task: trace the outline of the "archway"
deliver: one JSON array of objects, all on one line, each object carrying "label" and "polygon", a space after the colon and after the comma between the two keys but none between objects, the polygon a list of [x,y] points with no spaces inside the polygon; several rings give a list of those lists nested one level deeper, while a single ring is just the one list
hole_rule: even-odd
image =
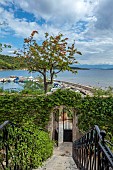
[{"label": "archway", "polygon": [[65,106],[58,106],[54,108],[52,114],[52,125],[50,129],[51,133],[52,139],[56,141],[57,146],[59,146],[61,143],[66,142],[71,142],[75,140],[77,135],[76,136],[77,132],[77,128],[78,129],[76,125],[77,125],[77,119],[76,115],[75,111],[76,112],[74,108],[70,108]]}]

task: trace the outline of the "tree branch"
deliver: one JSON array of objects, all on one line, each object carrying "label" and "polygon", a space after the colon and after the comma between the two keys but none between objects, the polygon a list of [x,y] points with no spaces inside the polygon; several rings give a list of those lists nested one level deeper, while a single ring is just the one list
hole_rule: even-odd
[{"label": "tree branch", "polygon": [[62,71],[62,67],[59,71],[53,73],[55,74],[55,75]]}]

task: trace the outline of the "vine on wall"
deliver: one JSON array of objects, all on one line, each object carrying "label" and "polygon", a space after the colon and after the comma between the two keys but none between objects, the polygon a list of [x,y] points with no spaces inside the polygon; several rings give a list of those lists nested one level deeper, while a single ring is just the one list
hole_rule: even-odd
[{"label": "vine on wall", "polygon": [[96,124],[101,128],[106,130],[109,135],[109,139],[113,140],[112,138],[113,132],[113,97],[91,97],[86,97],[82,98],[80,94],[73,91],[67,90],[59,90],[57,91],[51,95],[46,95],[38,96],[32,97],[34,96],[27,96],[25,97],[21,95],[23,94],[17,95],[19,94],[14,95],[10,95],[0,96],[0,122],[2,122],[5,120],[11,120],[21,124],[27,120],[32,117],[35,124],[39,127],[43,129],[45,129],[45,128],[48,123],[51,111],[55,106],[66,105],[64,106],[74,108],[77,110],[78,118],[78,125],[81,130],[85,131],[89,129],[91,127]]}]

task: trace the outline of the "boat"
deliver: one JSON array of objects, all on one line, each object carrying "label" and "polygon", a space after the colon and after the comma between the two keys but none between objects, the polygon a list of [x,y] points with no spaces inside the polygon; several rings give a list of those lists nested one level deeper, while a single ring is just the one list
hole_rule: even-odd
[{"label": "boat", "polygon": [[18,83],[19,81],[19,77],[16,77],[14,80],[15,83]]}]

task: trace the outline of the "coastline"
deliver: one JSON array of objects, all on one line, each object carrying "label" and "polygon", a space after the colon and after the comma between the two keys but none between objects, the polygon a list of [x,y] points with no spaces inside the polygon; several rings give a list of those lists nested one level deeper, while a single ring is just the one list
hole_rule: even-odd
[{"label": "coastline", "polygon": [[[107,90],[109,87],[113,87],[113,81],[112,77],[113,73],[113,70],[98,70],[94,69],[96,70],[80,70],[77,75],[71,73],[67,71],[59,74],[54,80],[55,81],[63,82],[67,87],[68,88],[81,90],[82,89],[87,90],[92,92],[92,90],[99,89]],[[7,80],[10,76],[14,75],[18,77],[21,77],[21,79],[25,77],[28,79],[31,75],[27,70],[1,70],[0,73],[0,79],[6,78]],[[33,72],[32,75],[33,78],[36,79],[40,76],[39,73],[35,72]],[[8,86],[10,86],[9,83]],[[2,84],[1,82],[0,84]]]},{"label": "coastline", "polygon": [[94,92],[94,87],[90,86],[83,85],[75,83],[64,81],[58,80],[56,80],[54,81],[62,84],[64,88],[66,88],[76,91],[77,90],[81,92],[81,93],[85,95],[89,95],[92,96]]},{"label": "coastline", "polygon": [[[88,95],[92,96],[94,92],[94,87],[84,85],[76,83],[74,83],[67,81],[58,80],[54,80],[54,81],[59,83],[62,84],[62,88],[64,89],[68,89],[73,90],[73,91],[82,93],[84,95]],[[9,82],[18,83],[16,82],[20,83],[18,82],[23,83],[21,82],[31,81],[38,82],[38,80],[39,79],[35,78],[32,77],[32,79],[28,78],[26,80],[26,77],[22,76],[24,77],[19,76],[21,77],[18,77],[18,81],[15,81],[15,78],[17,77],[11,77],[11,76],[8,78],[0,78],[0,83],[4,83],[6,82],[11,83]]]}]

